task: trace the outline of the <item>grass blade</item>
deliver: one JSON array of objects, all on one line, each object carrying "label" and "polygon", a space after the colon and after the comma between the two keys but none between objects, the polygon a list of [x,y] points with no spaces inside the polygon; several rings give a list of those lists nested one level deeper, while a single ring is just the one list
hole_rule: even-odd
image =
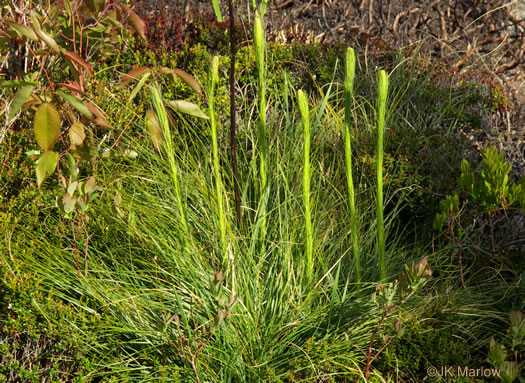
[{"label": "grass blade", "polygon": [[177,205],[184,231],[188,239],[190,237],[185,211],[182,200],[182,194],[180,190],[177,165],[175,159],[175,153],[172,140],[168,117],[160,87],[156,83],[151,86],[151,99],[159,121],[165,140],[165,147],[168,157],[172,179],[177,201]]}]

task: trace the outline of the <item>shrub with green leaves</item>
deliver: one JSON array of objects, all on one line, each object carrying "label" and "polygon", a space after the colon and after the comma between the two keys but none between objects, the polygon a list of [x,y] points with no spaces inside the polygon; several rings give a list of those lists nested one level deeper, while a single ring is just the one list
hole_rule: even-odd
[{"label": "shrub with green leaves", "polygon": [[461,174],[457,181],[459,189],[440,202],[440,213],[436,214],[434,221],[434,230],[439,231],[446,244],[457,252],[462,283],[464,284],[463,265],[462,259],[466,256],[478,258],[478,263],[481,259],[489,266],[491,262],[513,265],[512,269],[519,270],[523,259],[519,255],[523,240],[521,233],[524,229],[518,224],[512,224],[510,218],[521,214],[515,210],[517,205],[521,206],[522,211],[525,210],[525,176],[522,176],[520,183],[516,183],[508,177],[512,167],[504,161],[503,154],[494,149],[483,150],[481,163],[479,172],[472,171],[468,160],[463,160],[461,166]]},{"label": "shrub with green leaves", "polygon": [[51,294],[45,293],[37,276],[29,274],[17,275],[15,270],[0,265],[0,381],[40,382],[45,379],[52,381],[67,381],[78,382],[85,381],[94,371],[88,352],[89,348],[88,344],[97,340],[96,329],[100,330],[99,335],[104,332],[103,327],[109,325],[107,318],[87,316],[79,310],[65,304]]},{"label": "shrub with green leaves", "polygon": [[[86,89],[94,80],[94,65],[97,61],[111,57],[119,44],[129,36],[123,22],[131,25],[141,37],[145,38],[143,22],[137,14],[125,4],[96,0],[81,2],[60,1],[54,0],[45,3],[34,1],[20,3],[20,9],[11,3],[3,7],[1,23],[4,27],[0,45],[0,60],[9,62],[0,86],[6,89],[10,102],[5,124],[9,126],[15,122],[20,112],[35,112],[33,121],[35,138],[42,153],[36,165],[37,183],[39,188],[48,177],[56,171],[60,154],[52,149],[61,135],[62,126],[80,126],[84,131],[84,125],[110,127],[103,112],[88,100]],[[85,150],[79,151],[72,147],[71,152],[79,159],[92,159],[95,155],[94,150],[86,141]]]},{"label": "shrub with green leaves", "polygon": [[[459,363],[471,365],[477,360],[473,355],[466,336],[452,326],[438,328],[434,327],[441,322],[434,319],[423,321],[419,317],[404,321],[401,315],[399,320],[393,323],[387,332],[392,334],[392,340],[379,357],[376,363],[379,369],[385,372],[386,376],[395,377],[404,382],[421,382],[427,375],[427,369],[432,366],[450,366]],[[461,321],[461,317],[443,317],[442,322],[453,323]]]},{"label": "shrub with green leaves", "polygon": [[506,337],[500,343],[496,342],[494,338],[490,340],[488,356],[487,360],[493,367],[500,370],[502,381],[504,383],[510,383],[515,382],[516,378],[520,378],[520,383],[523,379],[523,364],[525,360],[525,319],[522,313],[518,311],[514,311],[509,314],[510,326],[507,331]]},{"label": "shrub with green leaves", "polygon": [[503,153],[493,148],[484,149],[482,156],[481,169],[477,174],[471,170],[471,166],[467,160],[463,160],[461,164],[461,174],[457,181],[460,191],[451,196],[447,196],[440,204],[441,212],[437,214],[434,223],[434,228],[441,231],[447,220],[451,218],[453,214],[457,214],[463,207],[462,205],[460,210],[459,193],[463,195],[462,202],[463,206],[469,204],[474,207],[478,207],[482,213],[493,215],[497,212],[507,210],[519,204],[525,212],[525,174],[521,179],[520,183],[513,182],[509,177],[512,166],[503,160]]},{"label": "shrub with green leaves", "polygon": [[477,176],[470,170],[470,165],[465,159],[461,165],[462,174],[458,180],[458,185],[462,191],[466,191],[471,198],[487,212],[491,214],[498,210],[506,209],[512,207],[515,203],[519,204],[525,211],[525,176],[522,176],[520,184],[514,183],[509,177],[512,166],[503,160],[503,152],[499,152],[494,148],[484,149],[482,157],[481,170]]}]

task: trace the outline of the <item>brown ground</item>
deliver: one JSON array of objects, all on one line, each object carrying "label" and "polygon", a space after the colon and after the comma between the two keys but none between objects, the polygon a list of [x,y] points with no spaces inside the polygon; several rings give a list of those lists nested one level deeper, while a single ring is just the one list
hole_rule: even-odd
[{"label": "brown ground", "polygon": [[[296,41],[304,42],[339,43],[363,49],[372,42],[381,42],[390,47],[405,47],[411,44],[419,44],[423,52],[436,60],[446,63],[451,73],[459,76],[477,78],[481,75],[489,77],[491,81],[503,88],[509,99],[509,108],[498,112],[485,122],[484,134],[473,143],[477,150],[494,144],[505,150],[506,158],[523,173],[525,167],[525,3],[521,0],[401,0],[384,1],[375,0],[269,0],[266,17],[268,38],[285,43]],[[194,12],[212,13],[211,0],[136,0],[136,10],[142,15],[154,12],[161,12],[167,15],[182,15]],[[236,0],[236,14],[247,21],[247,7],[251,0]],[[220,0],[222,15],[227,16],[227,0]]]}]

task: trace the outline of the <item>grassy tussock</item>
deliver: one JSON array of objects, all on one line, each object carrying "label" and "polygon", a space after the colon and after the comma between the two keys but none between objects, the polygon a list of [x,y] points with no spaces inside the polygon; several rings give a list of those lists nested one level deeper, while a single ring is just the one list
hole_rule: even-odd
[{"label": "grassy tussock", "polygon": [[[371,84],[375,73],[357,72],[354,51],[346,51],[343,84],[332,84],[337,91],[307,95],[284,77],[284,93],[270,88],[272,96],[266,105],[262,21],[258,15],[255,32],[258,97],[252,102],[245,101],[239,140],[239,170],[242,180],[243,225],[237,225],[228,206],[234,195],[226,186],[232,183],[227,156],[221,148],[221,132],[215,117],[214,94],[218,76],[218,58],[213,58],[207,87],[211,134],[203,134],[189,117],[177,116],[176,124],[170,123],[159,86],[151,87],[151,99],[166,142],[160,155],[140,133],[121,138],[137,152],[137,161],[103,162],[97,169],[97,181],[104,190],[90,212],[88,258],[90,275],[78,277],[71,254],[75,242],[65,234],[61,242],[47,240],[45,228],[37,234],[25,229],[24,233],[37,251],[27,255],[11,243],[6,255],[18,250],[19,267],[40,276],[42,285],[86,315],[105,318],[104,325],[91,325],[95,341],[88,348],[95,367],[89,378],[109,379],[111,375],[131,381],[180,381],[247,382],[292,380],[317,381],[332,377],[340,381],[363,381],[364,355],[383,311],[370,300],[378,281],[387,282],[399,277],[405,265],[426,255],[441,278],[433,280],[424,292],[409,299],[397,321],[408,323],[432,316],[453,317],[459,323],[457,333],[482,348],[489,322],[502,316],[493,309],[499,286],[494,278],[478,289],[462,290],[449,254],[409,240],[411,233],[399,229],[397,223],[404,201],[391,198],[398,190],[383,187],[383,164],[386,109],[389,77],[382,71],[378,73],[375,107],[365,92],[362,83]],[[356,159],[366,146],[366,139],[376,143],[376,178],[366,176]],[[400,107],[406,83],[395,71],[391,74],[391,104]],[[375,370],[370,373],[379,381],[388,381],[391,372]],[[51,215],[46,222],[52,227],[63,225],[63,218]],[[391,335],[396,323],[387,319],[384,333]],[[372,345],[375,352],[384,344],[379,340]],[[389,116],[402,121],[393,107]],[[480,278],[473,270],[465,270],[473,278]],[[255,128],[252,110],[259,114]],[[6,264],[15,257],[0,258]],[[353,87],[361,82],[359,93]]]}]

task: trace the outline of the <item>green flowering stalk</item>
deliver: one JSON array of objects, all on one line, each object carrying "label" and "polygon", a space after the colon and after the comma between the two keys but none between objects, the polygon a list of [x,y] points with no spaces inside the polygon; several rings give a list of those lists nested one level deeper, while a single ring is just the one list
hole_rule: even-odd
[{"label": "green flowering stalk", "polygon": [[309,281],[312,281],[313,269],[313,232],[311,218],[311,207],[310,188],[311,176],[310,153],[311,139],[309,110],[307,98],[302,90],[298,90],[298,104],[304,130],[304,149],[303,192],[303,197],[305,216],[305,225],[306,233],[305,237],[306,259],[306,276]]},{"label": "green flowering stalk", "polygon": [[349,205],[351,222],[351,233],[355,274],[355,279],[358,283],[361,279],[361,268],[359,255],[358,226],[356,211],[354,187],[352,173],[351,135],[351,116],[353,93],[353,88],[355,73],[356,58],[354,50],[351,48],[346,49],[345,64],[345,79],[344,86],[345,108],[345,160],[347,179]]},{"label": "green flowering stalk", "polygon": [[385,235],[384,231],[383,202],[383,160],[384,152],[383,148],[386,108],[386,102],[388,90],[388,77],[385,71],[381,70],[377,76],[377,103],[376,108],[377,130],[376,176],[377,180],[376,203],[377,225],[376,229],[380,279],[381,281],[385,281],[387,277],[386,273],[385,250]]}]

